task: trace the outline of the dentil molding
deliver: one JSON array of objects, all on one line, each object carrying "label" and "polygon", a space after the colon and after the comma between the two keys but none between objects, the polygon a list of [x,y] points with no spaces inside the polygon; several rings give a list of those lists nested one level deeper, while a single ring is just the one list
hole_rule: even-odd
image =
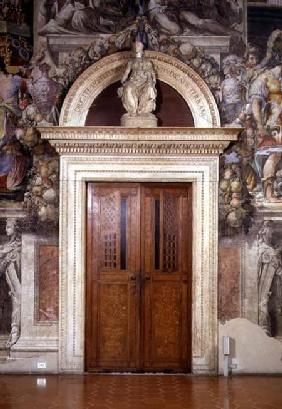
[{"label": "dentil molding", "polygon": [[219,155],[233,141],[237,140],[240,128],[137,128],[109,127],[41,127],[39,130],[43,139],[47,139],[55,148],[60,155],[74,154],[111,155],[123,156],[128,154],[137,155],[188,155],[194,154],[205,155]]}]

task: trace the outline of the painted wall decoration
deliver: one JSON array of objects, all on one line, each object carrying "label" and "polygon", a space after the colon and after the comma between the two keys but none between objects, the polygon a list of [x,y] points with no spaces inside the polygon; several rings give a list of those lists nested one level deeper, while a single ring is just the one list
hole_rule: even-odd
[{"label": "painted wall decoration", "polygon": [[17,226],[17,220],[12,218],[6,221],[6,233],[8,238],[8,242],[0,246],[0,267],[1,275],[5,274],[6,281],[9,288],[9,294],[11,298],[12,309],[11,316],[11,329],[9,338],[7,342],[7,347],[13,346],[17,341],[20,335],[21,311],[21,284],[20,280],[21,270],[20,262],[21,250],[21,244],[20,235]]},{"label": "painted wall decoration", "polygon": [[282,332],[282,259],[281,236],[281,224],[276,225],[270,219],[263,222],[258,234],[258,247],[259,251],[258,262],[258,285],[259,323],[269,335],[277,336],[281,336]]},{"label": "painted wall decoration", "polygon": [[0,57],[4,58],[5,62],[7,66],[18,66],[28,63],[32,55],[32,14],[33,2],[30,0],[2,0],[0,4]]},{"label": "painted wall decoration", "polygon": [[244,28],[242,20],[243,12],[243,2],[232,0],[225,1],[219,0],[196,0],[189,1],[177,0],[165,1],[161,0],[133,1],[82,0],[78,1],[67,0],[50,1],[42,1],[39,11],[40,21],[40,34],[69,34],[75,32],[88,33],[110,33],[117,32],[125,27],[139,15],[147,15],[150,20],[160,31],[170,35],[177,35],[181,34],[190,35],[200,34],[209,35],[228,35],[238,33],[242,35]]},{"label": "painted wall decoration", "polygon": [[[276,30],[270,36],[267,45],[267,52],[264,58],[260,60],[258,50],[251,45],[247,48],[244,61],[239,59],[235,56],[227,56],[223,63],[225,78],[221,86],[221,109],[223,121],[228,124],[239,124],[244,127],[239,143],[228,151],[224,157],[222,172],[222,181],[220,185],[221,202],[224,215],[222,219],[226,224],[225,234],[228,234],[228,227],[239,229],[245,226],[246,216],[242,210],[246,201],[251,203],[254,207],[263,207],[281,203],[281,186],[280,182],[281,156],[282,94],[281,90],[282,72],[281,57],[282,31]],[[240,208],[235,218],[233,208],[231,218],[228,206]],[[234,189],[234,181],[241,183],[237,193]],[[230,169],[237,169],[237,173],[232,173]],[[242,203],[236,202],[232,199],[240,199]],[[236,194],[240,192],[240,197]],[[251,215],[250,211],[247,216]]]},{"label": "painted wall decoration", "polygon": [[182,34],[187,35],[242,35],[244,28],[242,16],[243,16],[243,2],[230,0],[226,1],[208,1],[204,0],[194,1],[186,1],[178,0],[166,2],[161,0],[149,0],[147,6],[147,10],[150,20],[159,27],[160,31],[172,35],[178,35]]},{"label": "painted wall decoration", "polygon": [[[0,234],[2,254],[10,240],[6,232],[5,212],[10,208],[20,209],[26,213],[20,228],[20,234],[31,233],[58,237],[59,163],[57,154],[49,144],[41,140],[37,127],[57,125],[61,106],[68,89],[85,69],[105,56],[123,50],[128,50],[138,30],[142,30],[147,48],[174,56],[188,65],[204,79],[218,102],[223,126],[242,126],[242,131],[238,143],[230,146],[220,159],[219,210],[220,242],[219,285],[219,319],[223,322],[243,317],[262,327],[269,337],[282,337],[282,234],[282,105],[282,25],[271,23],[261,35],[252,26],[255,7],[250,10],[249,43],[245,42],[245,2],[238,0],[173,0],[125,1],[103,0],[43,0],[35,2],[36,12],[35,52],[29,62],[23,59],[17,72],[10,70],[11,55],[8,49],[1,48],[0,83],[0,216],[5,225]],[[51,288],[58,275],[57,247],[46,246],[33,261],[42,280],[38,283],[42,296],[36,307],[36,319],[47,324],[57,320],[58,306]],[[12,298],[7,296],[6,269],[2,261],[0,265],[0,284],[5,281],[6,304],[0,304],[0,317],[6,323],[0,327],[0,337],[14,321]],[[53,257],[52,272],[50,276],[46,266]],[[216,55],[210,49],[216,46],[219,51]],[[14,343],[19,332],[9,343]],[[204,37],[204,43],[199,42]]]}]

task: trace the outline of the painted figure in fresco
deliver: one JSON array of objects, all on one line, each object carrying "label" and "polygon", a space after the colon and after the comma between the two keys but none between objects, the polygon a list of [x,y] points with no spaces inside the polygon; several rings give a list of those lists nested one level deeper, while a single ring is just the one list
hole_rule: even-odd
[{"label": "painted figure in fresco", "polygon": [[19,189],[26,175],[29,164],[29,159],[23,151],[22,146],[15,136],[16,124],[21,116],[21,111],[18,104],[19,96],[22,88],[26,86],[25,82],[21,76],[9,74],[2,62],[0,76],[0,160],[0,189],[8,190],[11,191]]},{"label": "painted figure in fresco", "polygon": [[96,32],[109,33],[114,31],[115,25],[113,21],[102,16],[99,9],[100,3],[99,1],[87,0],[73,1],[75,0],[66,0],[62,7],[59,8],[58,0],[54,2],[53,11],[54,15],[53,16],[41,30],[40,28],[39,34],[68,33],[75,31],[77,32],[90,33]]},{"label": "painted figure in fresco", "polygon": [[13,346],[17,341],[20,335],[21,302],[21,294],[20,271],[21,242],[21,240],[16,228],[17,220],[15,219],[7,219],[6,226],[6,233],[9,239],[9,241],[5,244],[0,246],[0,275],[5,274],[7,283],[9,287],[9,293],[11,297],[12,303],[11,331],[9,339],[7,343],[7,347]]},{"label": "painted figure in fresco", "polygon": [[176,35],[180,34],[181,30],[181,28],[177,21],[170,16],[168,12],[168,8],[164,3],[164,1],[160,0],[149,0],[148,7],[148,11],[150,19],[152,22],[156,22],[160,27],[163,32],[170,35]]},{"label": "painted figure in fresco", "polygon": [[149,0],[148,5],[148,13],[151,20],[156,22],[164,33],[171,35],[177,35],[182,32],[188,35],[200,34],[229,35],[234,31],[234,26],[228,26],[228,21],[222,21],[218,22],[217,19],[223,13],[217,14],[214,4],[210,7],[211,12],[207,13],[208,6],[206,4],[201,10],[201,5],[195,5],[195,1],[169,0]]},{"label": "painted figure in fresco", "polygon": [[143,52],[143,43],[138,39],[135,44],[135,48],[136,54],[135,59],[129,62],[121,81],[123,86],[119,88],[118,93],[122,100],[123,105],[129,115],[133,116],[152,113],[156,107],[156,100],[157,94],[155,85],[156,83],[156,75],[151,61],[144,57]]},{"label": "painted figure in fresco", "polygon": [[5,136],[10,137],[14,134],[16,118],[20,116],[20,111],[17,104],[18,100],[18,95],[20,90],[24,85],[24,80],[20,76],[11,74],[7,72],[5,64],[3,60],[4,59],[0,59],[0,141]]},{"label": "painted figure in fresco", "polygon": [[19,190],[26,175],[29,167],[29,158],[23,151],[21,143],[13,136],[12,138],[4,137],[0,145],[0,188],[5,190],[12,191]]},{"label": "painted figure in fresco", "polygon": [[33,102],[38,112],[47,123],[57,124],[59,115],[58,110],[56,105],[60,89],[59,84],[49,77],[50,67],[46,63],[40,64],[34,66],[33,71],[32,69],[31,77],[28,83],[28,89],[32,97]]},{"label": "painted figure in fresco", "polygon": [[245,101],[245,88],[242,82],[243,72],[243,60],[239,57],[235,55],[231,55],[223,59],[223,70],[225,77],[221,85],[220,99],[221,105],[222,114],[224,123],[232,124],[240,114],[243,108]]},{"label": "painted figure in fresco", "polygon": [[275,247],[272,242],[273,230],[273,221],[265,220],[258,234],[258,247],[259,251],[258,266],[258,289],[259,325],[263,327],[267,334],[271,336],[271,322],[269,310],[269,302],[271,294],[271,289],[274,282],[279,289],[277,294],[281,294],[282,263],[280,242]]},{"label": "painted figure in fresco", "polygon": [[274,190],[274,183],[276,175],[277,166],[282,156],[281,148],[277,148],[277,142],[271,135],[271,130],[276,126],[282,126],[282,64],[270,69],[267,69],[254,80],[250,87],[249,94],[251,102],[252,112],[258,129],[260,140],[260,148],[265,149],[267,148],[269,155],[263,167],[262,179],[264,186],[264,191],[267,201],[272,202],[280,201],[275,197]]}]

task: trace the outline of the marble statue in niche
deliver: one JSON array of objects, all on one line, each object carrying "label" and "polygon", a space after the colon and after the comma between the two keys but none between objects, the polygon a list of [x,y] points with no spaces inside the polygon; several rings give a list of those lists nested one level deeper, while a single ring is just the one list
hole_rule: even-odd
[{"label": "marble statue in niche", "polygon": [[17,230],[17,219],[9,218],[6,223],[6,233],[9,240],[8,242],[0,246],[0,275],[5,274],[7,283],[9,288],[9,294],[11,297],[12,305],[11,328],[10,336],[6,347],[12,347],[17,341],[20,335],[21,302],[21,294],[20,271],[21,242],[20,236]]},{"label": "marble statue in niche", "polygon": [[144,46],[141,40],[137,39],[135,43],[135,58],[128,63],[124,74],[121,80],[122,85],[118,90],[118,94],[122,101],[124,107],[127,112],[122,118],[122,125],[134,126],[135,120],[144,120],[144,127],[149,120],[149,125],[146,126],[156,126],[157,120],[153,113],[156,107],[156,99],[157,95],[156,88],[156,74],[152,62],[144,56]]},{"label": "marble statue in niche", "polygon": [[275,230],[273,221],[265,219],[258,234],[258,317],[259,325],[263,327],[267,334],[273,336],[281,335],[282,329],[281,327],[282,323],[282,250],[281,233],[275,234]]}]

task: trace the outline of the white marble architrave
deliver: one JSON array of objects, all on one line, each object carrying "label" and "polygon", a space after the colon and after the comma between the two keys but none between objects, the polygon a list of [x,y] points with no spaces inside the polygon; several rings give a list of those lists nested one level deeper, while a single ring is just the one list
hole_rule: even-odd
[{"label": "white marble architrave", "polygon": [[60,312],[59,335],[59,371],[64,372],[84,372],[85,316],[85,263],[86,245],[85,241],[86,187],[88,181],[149,182],[189,182],[193,184],[193,296],[192,303],[193,325],[192,329],[193,359],[193,373],[213,374],[217,372],[218,329],[217,312],[217,265],[218,231],[218,156],[231,140],[236,140],[238,129],[158,128],[154,129],[67,127],[41,128],[42,137],[49,140],[60,154]]}]

